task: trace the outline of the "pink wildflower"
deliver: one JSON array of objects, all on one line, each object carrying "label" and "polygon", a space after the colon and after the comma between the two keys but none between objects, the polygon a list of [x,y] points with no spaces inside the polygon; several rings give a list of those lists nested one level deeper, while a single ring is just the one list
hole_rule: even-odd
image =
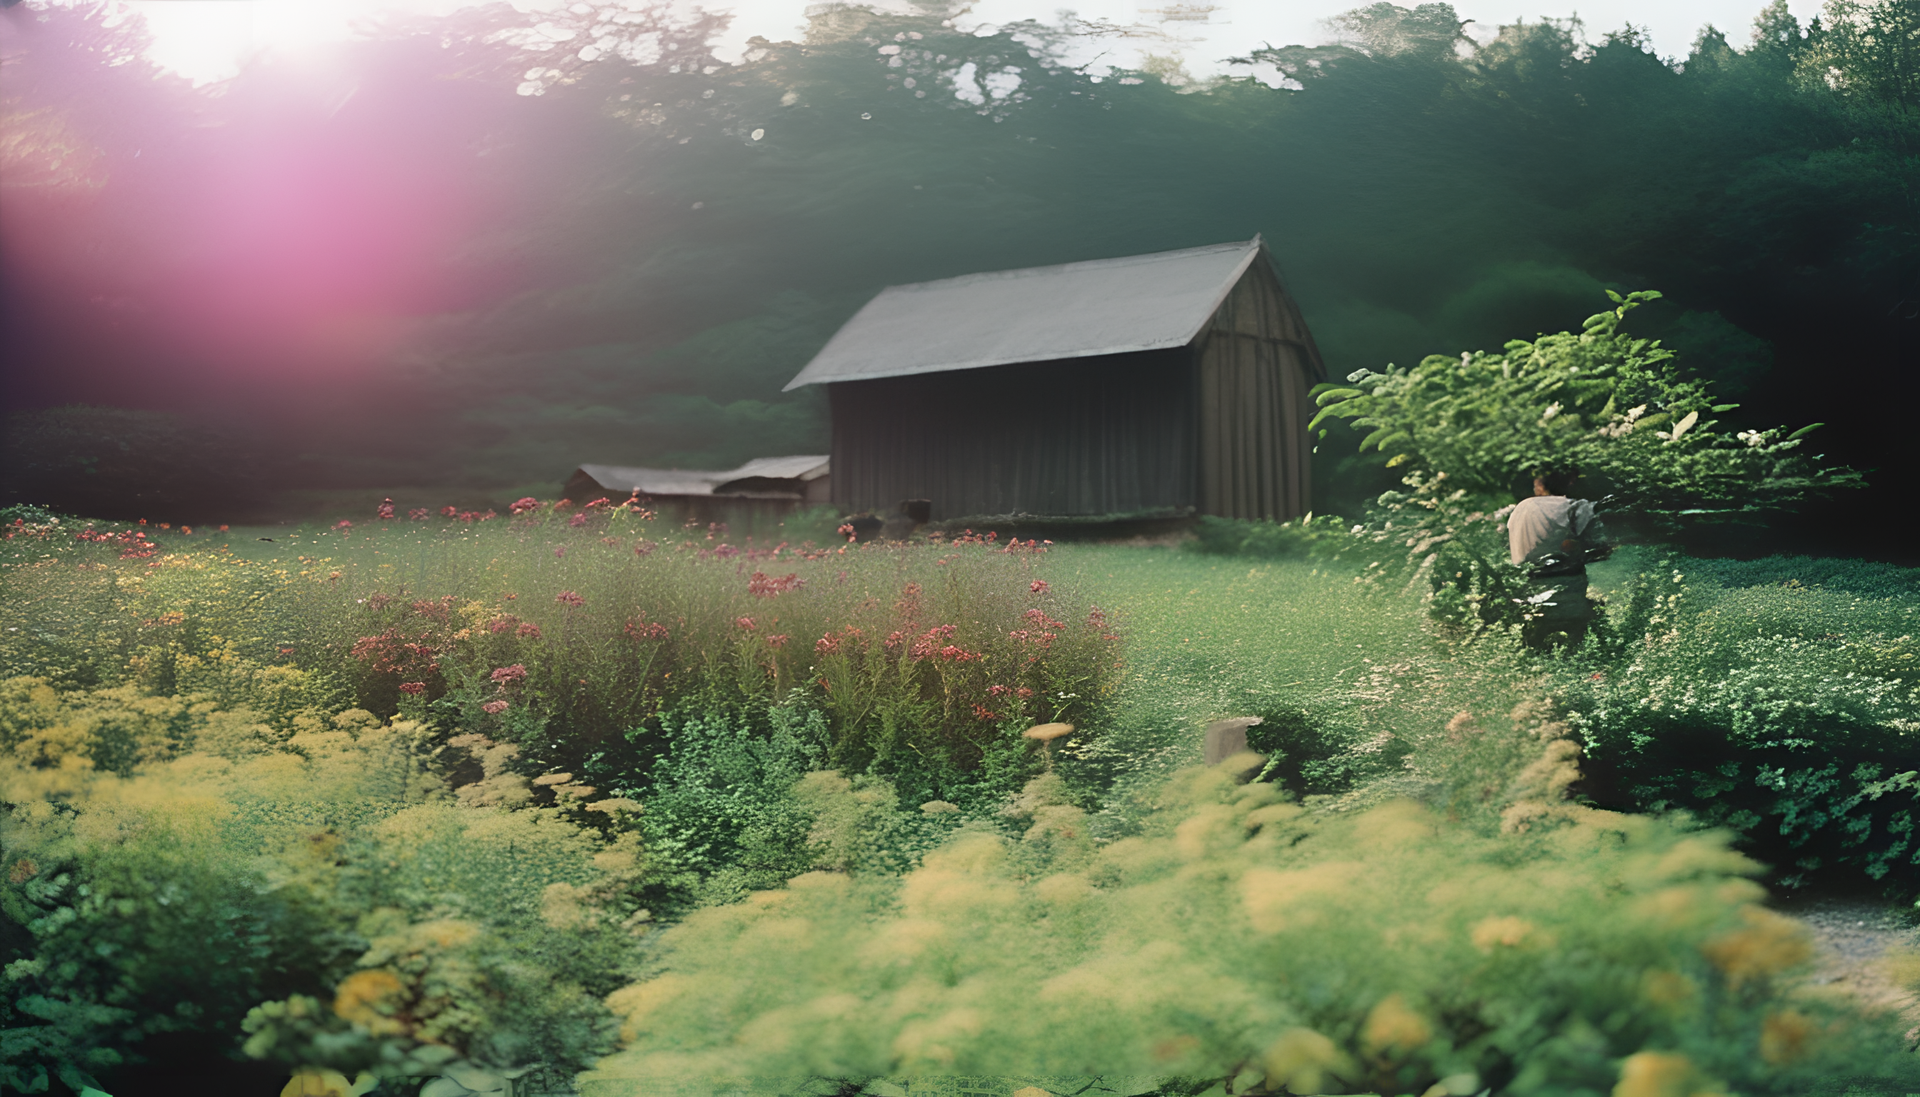
[{"label": "pink wildflower", "polygon": [[507,685],[523,681],[527,678],[527,672],[523,664],[514,664],[509,666],[498,668],[491,672],[490,678],[498,687],[505,688]]},{"label": "pink wildflower", "polygon": [[572,500],[563,498],[558,500],[552,505],[551,510],[555,512],[563,511],[572,508]]},{"label": "pink wildflower", "polygon": [[441,509],[440,513],[443,517],[452,518],[456,517],[459,513],[458,508],[452,505],[447,505]]},{"label": "pink wildflower", "polygon": [[574,514],[569,523],[569,527],[580,527],[585,525],[587,521],[587,516],[584,511],[579,513]]},{"label": "pink wildflower", "polygon": [[[351,529],[353,524],[351,521],[343,519],[335,523],[332,528],[336,530],[347,530]],[[162,528],[165,528],[164,523]]]},{"label": "pink wildflower", "polygon": [[839,649],[839,639],[829,633],[816,642],[816,653],[823,655],[835,654]]},{"label": "pink wildflower", "polygon": [[749,631],[755,630],[757,626],[754,620],[750,617],[743,616],[737,618],[735,623],[738,628]]},{"label": "pink wildflower", "polygon": [[766,636],[766,640],[769,646],[777,649],[782,647],[787,643],[789,636],[785,634],[770,634]]},{"label": "pink wildflower", "polygon": [[540,639],[542,634],[540,629],[536,624],[530,623],[521,623],[516,630],[516,635],[523,638],[536,639]]},{"label": "pink wildflower", "polygon": [[510,515],[516,516],[539,508],[541,504],[535,497],[521,497],[510,505],[509,510]]},{"label": "pink wildflower", "polygon": [[591,509],[601,507],[606,507],[611,505],[611,500],[606,497],[601,497],[591,501],[585,505],[587,509]]},{"label": "pink wildflower", "polygon": [[376,518],[383,520],[390,520],[394,518],[395,514],[395,505],[390,497],[383,500],[376,509]]},{"label": "pink wildflower", "polygon": [[[408,511],[408,519],[417,521],[429,519],[430,511],[426,508],[415,508]],[[226,526],[221,528],[225,530]]]},{"label": "pink wildflower", "polygon": [[1030,592],[1037,594],[1044,594],[1049,592],[1050,588],[1048,583],[1043,580],[1035,580],[1030,583]]},{"label": "pink wildflower", "polygon": [[398,688],[403,693],[417,696],[423,694],[426,690],[426,686],[424,682],[406,682],[400,684]]},{"label": "pink wildflower", "polygon": [[481,706],[482,710],[491,715],[497,715],[510,707],[510,703],[503,699],[499,699],[482,704]]},{"label": "pink wildflower", "polygon": [[557,595],[555,601],[573,608],[578,608],[584,606],[584,598],[575,592],[569,591],[564,591]]},{"label": "pink wildflower", "polygon": [[627,621],[624,631],[630,640],[662,640],[667,639],[669,634],[665,626],[657,622],[648,622],[643,619]]}]

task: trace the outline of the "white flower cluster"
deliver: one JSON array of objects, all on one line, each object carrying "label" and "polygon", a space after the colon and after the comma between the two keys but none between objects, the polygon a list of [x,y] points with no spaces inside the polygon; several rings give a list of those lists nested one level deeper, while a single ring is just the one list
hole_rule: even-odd
[{"label": "white flower cluster", "polygon": [[1648,406],[1644,404],[1629,410],[1624,416],[1616,416],[1613,421],[1598,428],[1597,432],[1600,436],[1611,439],[1624,437],[1633,431],[1638,421],[1648,411]]}]

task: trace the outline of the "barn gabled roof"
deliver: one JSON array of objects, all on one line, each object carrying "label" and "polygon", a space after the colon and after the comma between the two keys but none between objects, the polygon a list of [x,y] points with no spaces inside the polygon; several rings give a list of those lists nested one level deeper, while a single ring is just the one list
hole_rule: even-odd
[{"label": "barn gabled roof", "polygon": [[[579,465],[577,475],[584,475],[604,490],[612,492],[638,492],[652,496],[737,496],[751,498],[786,498],[794,496],[805,482],[829,474],[829,457],[822,455],[801,455],[753,459],[733,470],[674,470],[589,464]],[[779,480],[794,481],[794,490],[778,490],[785,485],[758,484],[733,490],[730,485],[746,480],[762,481]]]},{"label": "barn gabled roof", "polygon": [[872,379],[1018,363],[1173,348],[1187,345],[1196,337],[1265,246],[1258,235],[1254,240],[1133,256],[979,274],[886,288],[848,321],[784,390],[819,383]]}]

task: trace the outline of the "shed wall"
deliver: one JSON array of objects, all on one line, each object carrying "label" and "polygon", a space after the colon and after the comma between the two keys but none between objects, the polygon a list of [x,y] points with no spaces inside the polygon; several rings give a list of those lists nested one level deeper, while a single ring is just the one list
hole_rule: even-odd
[{"label": "shed wall", "polygon": [[1192,352],[1180,349],[836,383],[829,387],[833,421],[832,501],[847,511],[888,511],[904,498],[930,499],[933,520],[996,514],[1101,515],[1193,506],[1198,503]]},{"label": "shed wall", "polygon": [[1266,264],[1255,262],[1230,293],[1198,340],[1198,429],[1200,505],[1202,512],[1231,518],[1289,520],[1311,509],[1308,393],[1318,374],[1318,356],[1304,322]]}]

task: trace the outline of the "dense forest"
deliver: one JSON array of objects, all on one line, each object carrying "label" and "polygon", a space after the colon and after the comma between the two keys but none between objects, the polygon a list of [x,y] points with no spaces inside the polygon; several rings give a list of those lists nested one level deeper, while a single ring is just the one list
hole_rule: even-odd
[{"label": "dense forest", "polygon": [[[143,27],[97,6],[9,8],[3,30],[7,496],[89,513],[227,520],[284,488],[425,486],[474,491],[556,483],[578,461],[719,466],[763,453],[820,451],[827,436],[818,393],[778,391],[843,320],[883,284],[1267,236],[1336,376],[1565,327],[1605,303],[1603,289],[1660,289],[1666,297],[1634,318],[1756,422],[1827,421],[1820,448],[1877,476],[1882,505],[1906,505],[1897,456],[1919,361],[1920,3],[1834,0],[1805,27],[1777,0],[1746,29],[1705,27],[1686,58],[1657,57],[1641,32],[1545,18],[1475,43],[1450,5],[1372,5],[1332,21],[1333,45],[1263,47],[1228,68],[1248,77],[1190,80],[1173,59],[1136,73],[1073,68],[1062,58],[1100,25],[1032,22],[964,35],[938,9],[911,17],[840,8],[815,14],[804,43],[760,41],[735,65],[710,51],[722,17],[677,18],[666,5],[577,4],[559,15],[527,16],[504,4],[379,25],[320,59],[259,59],[230,82],[196,90],[143,59]],[[1317,469],[1323,505],[1350,506],[1389,481],[1356,465],[1341,445]]]}]

